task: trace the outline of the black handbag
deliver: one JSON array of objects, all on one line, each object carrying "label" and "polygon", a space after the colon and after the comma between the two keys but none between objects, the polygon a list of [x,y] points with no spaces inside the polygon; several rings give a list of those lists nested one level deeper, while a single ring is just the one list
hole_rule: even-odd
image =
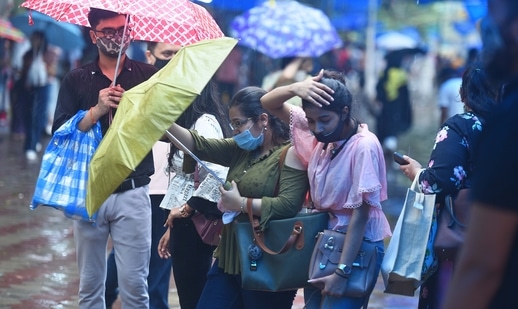
[{"label": "black handbag", "polygon": [[[369,241],[364,239],[352,265],[352,271],[350,276],[347,281],[347,289],[344,296],[353,297],[363,297],[369,295],[373,289],[376,283],[378,275],[378,258],[379,250],[375,243]],[[318,234],[318,238],[309,265],[309,278],[314,279],[324,277],[334,273],[339,263],[346,234],[335,231],[326,229]]]},{"label": "black handbag", "polygon": [[468,187],[460,190],[453,198],[450,194],[446,196],[444,205],[440,211],[438,219],[438,228],[434,244],[434,249],[439,259],[443,261],[455,260],[458,251],[463,244],[467,227],[470,209],[471,209],[470,190]]},{"label": "black handbag", "polygon": [[[238,246],[241,269],[242,288],[250,290],[273,291],[294,290],[308,286],[308,267],[316,240],[316,235],[327,227],[329,216],[325,211],[320,213],[301,213],[291,218],[275,220],[270,220],[268,229],[261,233],[258,228],[254,229],[250,219],[238,218],[234,219],[234,228]],[[253,224],[258,226],[258,221]]]}]

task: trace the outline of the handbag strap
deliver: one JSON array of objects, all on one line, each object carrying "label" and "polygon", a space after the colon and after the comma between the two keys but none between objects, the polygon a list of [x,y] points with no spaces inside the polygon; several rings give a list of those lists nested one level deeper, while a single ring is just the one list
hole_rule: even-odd
[{"label": "handbag strap", "polygon": [[451,222],[448,223],[448,227],[452,227],[455,223],[456,224],[463,228],[467,228],[467,225],[460,222],[455,213],[455,201],[457,201],[457,198],[464,199],[468,199],[469,197],[470,192],[470,188],[465,188],[460,190],[454,198],[450,195],[447,195],[445,199],[445,205],[444,205],[446,209],[449,213],[451,217]]},{"label": "handbag strap", "polygon": [[[279,160],[279,171],[282,171],[287,153],[290,147],[290,145],[286,145],[288,146],[285,146],[280,155]],[[274,191],[274,196],[277,196],[279,192],[280,184],[280,172],[278,177]]]},{"label": "handbag strap", "polygon": [[[255,241],[260,248],[265,252],[271,255],[281,254],[286,252],[293,247],[294,243],[298,251],[304,247],[304,242],[303,225],[302,221],[296,221],[293,226],[293,228],[289,237],[281,249],[277,251],[274,251],[267,247],[264,241],[264,234],[260,227],[259,220],[253,216],[252,202],[253,198],[248,198],[246,203],[248,218],[251,224],[253,234],[255,238]],[[279,158],[279,170],[281,170],[284,165],[285,159],[290,146],[291,145],[287,145],[282,151]],[[280,174],[274,191],[275,192],[274,196],[278,195],[280,184]]]},{"label": "handbag strap", "polygon": [[275,255],[285,253],[295,245],[298,250],[302,249],[304,246],[304,232],[303,225],[302,221],[296,221],[293,226],[293,228],[289,237],[281,249],[277,251],[274,251],[267,247],[264,241],[264,233],[261,231],[258,219],[253,217],[252,210],[252,199],[248,197],[247,202],[247,211],[249,220],[250,220],[255,241],[260,248],[265,252],[271,255]]}]

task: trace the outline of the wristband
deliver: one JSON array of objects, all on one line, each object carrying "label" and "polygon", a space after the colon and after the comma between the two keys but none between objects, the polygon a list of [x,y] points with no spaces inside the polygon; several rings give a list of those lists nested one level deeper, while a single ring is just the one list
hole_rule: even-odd
[{"label": "wristband", "polygon": [[242,200],[240,208],[241,208],[241,213],[245,213],[245,206],[246,198],[243,197]]}]

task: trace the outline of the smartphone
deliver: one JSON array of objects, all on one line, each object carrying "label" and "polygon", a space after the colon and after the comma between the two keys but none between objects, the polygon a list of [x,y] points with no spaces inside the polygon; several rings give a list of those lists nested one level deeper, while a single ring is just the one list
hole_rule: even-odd
[{"label": "smartphone", "polygon": [[402,154],[398,153],[399,152],[394,152],[393,155],[394,161],[401,165],[405,165],[410,163],[404,159]]}]

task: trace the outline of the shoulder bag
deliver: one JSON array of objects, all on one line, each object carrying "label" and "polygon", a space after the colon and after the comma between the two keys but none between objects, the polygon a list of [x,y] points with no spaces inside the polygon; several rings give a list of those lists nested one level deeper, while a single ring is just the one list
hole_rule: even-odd
[{"label": "shoulder bag", "polygon": [[463,244],[468,221],[470,206],[470,188],[460,189],[455,198],[450,195],[446,196],[444,205],[440,211],[438,221],[438,229],[434,244],[434,250],[436,251],[437,257],[441,260],[454,260],[458,251],[462,244]]},{"label": "shoulder bag", "polygon": [[[209,245],[216,246],[219,244],[221,237],[221,233],[223,226],[223,222],[221,216],[210,215],[198,211],[190,218],[193,222],[197,232],[201,238],[204,243]],[[199,169],[197,165],[194,172],[194,185],[195,191],[198,187],[200,182],[199,179]]]},{"label": "shoulder bag", "polygon": [[[351,297],[363,297],[369,295],[376,283],[378,275],[377,263],[378,255],[378,248],[374,243],[364,239],[356,257],[352,265],[352,271],[347,283],[347,289],[344,296]],[[324,277],[333,274],[338,266],[342,252],[346,234],[327,229],[322,232],[318,233],[317,240],[311,258],[309,265],[309,279],[314,279]]]},{"label": "shoulder bag", "polygon": [[[327,227],[329,218],[327,212],[313,213],[298,213],[295,217],[283,219],[269,220],[267,230],[261,231],[258,218],[253,217],[251,207],[251,199],[247,201],[248,218],[236,217],[233,222],[241,268],[242,288],[250,290],[273,291],[294,290],[308,286],[308,267],[316,239],[316,235]],[[279,167],[283,166],[288,146],[283,152],[279,161]]]}]

